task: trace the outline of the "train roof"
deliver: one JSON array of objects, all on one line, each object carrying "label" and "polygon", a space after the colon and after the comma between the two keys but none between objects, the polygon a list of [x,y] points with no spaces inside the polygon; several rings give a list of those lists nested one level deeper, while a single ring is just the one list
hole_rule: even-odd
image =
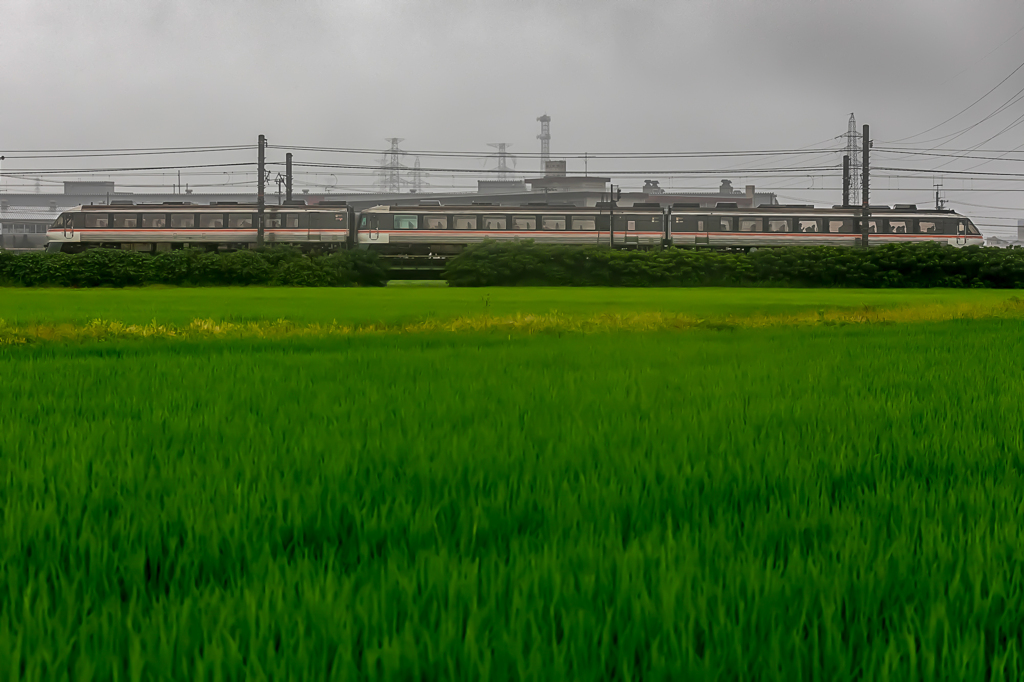
[{"label": "train roof", "polygon": [[[115,200],[107,204],[95,204],[81,205],[67,210],[100,211],[106,212],[119,211],[156,210],[154,209],[171,210],[208,211],[213,210],[219,212],[225,209],[253,211],[258,209],[258,204],[227,201],[211,202],[207,204],[189,202],[137,203],[127,200]],[[324,201],[314,204],[307,204],[300,200],[285,201],[282,205],[274,204],[268,204],[264,206],[264,210],[293,210],[297,208],[313,209],[322,208],[329,208],[333,209],[348,207],[349,203],[342,201]]]}]

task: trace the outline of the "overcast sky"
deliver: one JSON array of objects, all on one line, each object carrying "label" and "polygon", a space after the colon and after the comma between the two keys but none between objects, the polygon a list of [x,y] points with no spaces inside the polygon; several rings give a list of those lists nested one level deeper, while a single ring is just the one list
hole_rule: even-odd
[{"label": "overcast sky", "polygon": [[[488,142],[509,141],[511,153],[538,154],[539,114],[551,115],[551,153],[658,152],[840,148],[850,112],[870,127],[877,148],[923,132],[973,103],[1024,62],[1024,3],[1019,0],[723,0],[706,1],[546,0],[296,1],[0,0],[0,152],[17,157],[17,150],[253,144],[261,132],[275,145],[384,149],[386,137],[403,137],[403,149],[489,152]],[[821,152],[797,157],[591,161],[588,171],[719,169],[739,187],[749,182],[793,200],[838,203],[839,177],[832,171],[795,177],[743,175],[743,168],[837,165],[840,154]],[[1012,99],[1024,86],[1023,68],[972,108],[937,129],[899,143],[922,149],[970,149],[1024,116],[1024,99]],[[984,224],[1009,224],[1024,215],[1024,176],[946,176],[950,204]],[[1024,162],[903,156],[879,151],[873,162],[880,166],[956,169],[1024,174]],[[887,178],[879,171],[877,201],[930,203],[932,179]],[[313,186],[371,187],[371,174],[339,171],[332,175],[300,176]],[[251,161],[255,151],[150,159],[146,165]],[[1016,125],[982,145],[979,150],[1017,150],[1009,158],[1024,159],[1024,125]],[[296,159],[356,164],[380,163],[380,155],[296,153]],[[72,167],[70,160],[7,159],[2,170]],[[422,155],[423,166],[494,167],[487,159],[436,159]],[[719,177],[661,179],[670,187],[717,187]],[[471,186],[477,178],[436,174],[431,187]],[[190,176],[196,184],[246,181],[237,171],[229,176]],[[89,167],[126,165],[124,158],[75,161]],[[171,181],[136,175],[118,182],[118,186]],[[640,187],[643,176],[617,175],[625,190]],[[534,173],[540,162],[523,155],[517,168]],[[569,170],[583,172],[583,162],[571,157]],[[271,148],[268,159],[279,162],[285,151]],[[956,139],[943,137],[979,123]]]}]

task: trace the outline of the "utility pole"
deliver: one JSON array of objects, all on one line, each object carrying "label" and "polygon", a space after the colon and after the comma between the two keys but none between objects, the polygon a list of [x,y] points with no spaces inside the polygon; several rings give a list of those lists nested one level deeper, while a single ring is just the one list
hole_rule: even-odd
[{"label": "utility pole", "polygon": [[265,198],[265,152],[266,140],[265,136],[261,134],[258,138],[258,185],[257,208],[257,247],[261,249],[264,245],[264,220]]},{"label": "utility pole", "polygon": [[621,195],[621,186],[617,190],[615,185],[609,184],[609,244],[610,248],[614,248],[614,210],[617,206],[617,200]]},{"label": "utility pole", "polygon": [[863,164],[862,175],[862,246],[866,248],[869,246],[869,223],[868,219],[870,214],[869,191],[869,151],[870,147],[869,132],[869,125],[864,123],[862,135],[862,160]]},{"label": "utility pole", "polygon": [[292,172],[292,153],[286,153],[286,173],[285,178],[286,200],[291,202],[292,198],[292,181],[293,177]]},{"label": "utility pole", "polygon": [[850,205],[850,155],[843,155],[843,187],[842,204],[844,208],[848,208]]}]

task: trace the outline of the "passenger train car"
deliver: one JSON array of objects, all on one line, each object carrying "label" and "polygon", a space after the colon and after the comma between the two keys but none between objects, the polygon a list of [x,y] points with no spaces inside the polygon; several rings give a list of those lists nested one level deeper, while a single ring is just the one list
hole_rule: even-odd
[{"label": "passenger train car", "polygon": [[[311,206],[297,201],[264,208],[264,231],[266,244],[292,244],[305,249],[331,250],[353,248],[374,250],[384,255],[454,255],[470,245],[488,240],[505,241],[532,240],[537,243],[607,245],[618,248],[656,249],[670,246],[735,250],[792,245],[860,245],[862,216],[860,209],[847,207],[817,208],[806,205],[778,205],[744,208],[720,203],[713,209],[691,204],[675,204],[670,207],[648,202],[610,209],[607,203],[585,208],[566,204],[531,203],[520,206],[483,205],[445,206],[425,202],[416,206],[376,206],[357,213],[346,202],[322,202]],[[48,230],[47,251],[73,252],[100,247],[152,252],[189,246],[214,250],[251,248],[257,243],[256,205],[223,202],[204,205],[181,203],[134,205],[129,202],[114,202],[110,205],[82,206],[62,213]],[[919,210],[915,205],[871,206],[867,224],[870,245],[927,241],[961,246],[983,243],[982,235],[969,219],[950,210]]]}]

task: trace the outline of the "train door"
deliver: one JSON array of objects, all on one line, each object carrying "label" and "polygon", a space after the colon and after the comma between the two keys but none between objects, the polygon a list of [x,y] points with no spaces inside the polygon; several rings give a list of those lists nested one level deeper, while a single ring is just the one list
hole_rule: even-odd
[{"label": "train door", "polygon": [[956,237],[956,243],[959,247],[967,244],[967,223],[963,219],[957,222]]},{"label": "train door", "polygon": [[62,217],[63,231],[63,236],[69,239],[74,236],[74,227],[71,215],[66,215]]},{"label": "train door", "polygon": [[307,241],[321,241],[321,230],[325,227],[324,223],[330,218],[330,215],[314,212],[309,215],[309,221],[307,229]]}]

